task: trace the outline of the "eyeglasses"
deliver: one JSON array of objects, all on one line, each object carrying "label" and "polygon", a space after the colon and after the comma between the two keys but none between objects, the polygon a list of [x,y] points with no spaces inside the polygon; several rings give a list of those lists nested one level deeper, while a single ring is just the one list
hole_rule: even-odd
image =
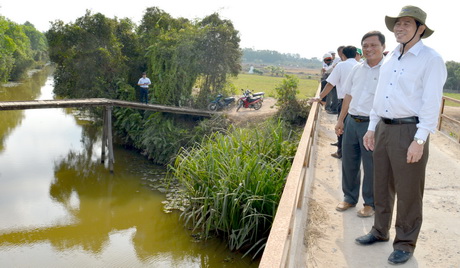
[{"label": "eyeglasses", "polygon": [[330,59],[326,59],[323,61],[329,62],[333,60]]}]

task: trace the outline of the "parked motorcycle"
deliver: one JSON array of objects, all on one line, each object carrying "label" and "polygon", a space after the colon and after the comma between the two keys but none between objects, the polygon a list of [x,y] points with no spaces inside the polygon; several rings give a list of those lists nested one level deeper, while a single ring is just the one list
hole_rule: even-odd
[{"label": "parked motorcycle", "polygon": [[235,102],[235,97],[230,97],[224,98],[222,94],[218,94],[216,98],[217,99],[212,100],[207,106],[208,110],[213,111],[221,110],[228,107],[230,105],[234,102]]},{"label": "parked motorcycle", "polygon": [[241,107],[248,108],[255,108],[253,109],[258,110],[262,107],[263,99],[265,93],[263,92],[252,93],[249,89],[243,90],[242,88],[243,94],[243,95],[238,101],[237,106],[237,110],[238,112]]}]

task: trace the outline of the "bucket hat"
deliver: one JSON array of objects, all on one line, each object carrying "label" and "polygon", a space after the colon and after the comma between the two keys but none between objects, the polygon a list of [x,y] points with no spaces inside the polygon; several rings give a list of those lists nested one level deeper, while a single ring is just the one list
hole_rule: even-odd
[{"label": "bucket hat", "polygon": [[397,20],[398,19],[404,17],[411,17],[413,18],[422,24],[426,26],[426,29],[422,37],[422,38],[426,38],[432,35],[434,31],[429,28],[425,23],[427,15],[423,10],[415,6],[404,6],[401,10],[398,16],[393,17],[389,16],[385,16],[385,22],[387,27],[389,31],[393,32],[394,26]]}]

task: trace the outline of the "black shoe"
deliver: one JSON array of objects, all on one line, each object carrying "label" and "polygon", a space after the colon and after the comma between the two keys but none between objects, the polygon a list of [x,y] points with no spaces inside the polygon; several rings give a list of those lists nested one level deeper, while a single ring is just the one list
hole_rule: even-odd
[{"label": "black shoe", "polygon": [[386,239],[380,239],[376,237],[371,233],[369,233],[365,235],[357,238],[355,240],[356,243],[362,245],[370,245],[375,243],[376,242],[385,242],[389,240],[388,238]]},{"label": "black shoe", "polygon": [[338,112],[336,111],[331,111],[327,110],[325,111],[329,114],[338,114]]},{"label": "black shoe", "polygon": [[400,250],[394,250],[390,255],[388,259],[388,262],[393,265],[402,264],[406,262],[412,257],[413,253],[411,252],[404,251]]},{"label": "black shoe", "polygon": [[338,142],[334,143],[329,144],[333,146],[338,146]]}]

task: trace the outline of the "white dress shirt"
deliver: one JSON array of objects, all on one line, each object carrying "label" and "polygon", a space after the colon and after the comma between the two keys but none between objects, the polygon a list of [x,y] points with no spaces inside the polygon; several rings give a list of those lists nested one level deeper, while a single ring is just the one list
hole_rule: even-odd
[{"label": "white dress shirt", "polygon": [[367,61],[362,62],[354,66],[349,75],[344,85],[344,92],[352,97],[349,107],[348,111],[350,115],[365,116],[369,116],[372,108],[376,89],[378,83],[380,67],[383,62],[383,57],[382,60],[376,65],[372,67],[368,65]]},{"label": "white dress shirt", "polygon": [[401,44],[385,58],[380,70],[380,76],[375,95],[374,104],[371,113],[371,120],[368,129],[374,131],[377,124],[382,116],[391,119],[418,116],[420,122],[416,125],[418,129],[415,135],[416,138],[426,140],[430,132],[434,133],[438,120],[443,91],[443,87],[447,77],[447,72],[445,64],[441,56],[431,48],[424,45],[422,41],[419,41],[398,60]]},{"label": "white dress shirt", "polygon": [[138,83],[140,86],[140,87],[144,88],[148,88],[151,83],[150,79],[146,77],[147,78],[141,77],[138,82]]},{"label": "white dress shirt", "polygon": [[335,67],[329,76],[326,80],[329,83],[336,87],[337,91],[337,98],[339,99],[343,99],[345,95],[343,87],[343,85],[352,69],[358,63],[354,58],[350,58],[345,61],[339,62]]}]

